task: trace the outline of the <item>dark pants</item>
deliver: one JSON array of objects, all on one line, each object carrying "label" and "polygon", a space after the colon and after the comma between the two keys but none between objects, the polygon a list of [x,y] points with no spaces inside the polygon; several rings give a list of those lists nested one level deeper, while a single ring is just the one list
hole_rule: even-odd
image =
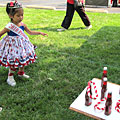
[{"label": "dark pants", "polygon": [[74,5],[72,4],[67,3],[67,6],[66,15],[63,21],[61,26],[67,29],[70,27],[72,20],[75,10],[76,10],[77,14],[78,13],[82,20],[85,25],[85,26],[89,26],[90,24],[90,22],[86,14],[85,15],[85,11],[83,7],[80,7],[74,8]]},{"label": "dark pants", "polygon": [[117,0],[113,0],[113,4],[112,7],[117,7]]}]

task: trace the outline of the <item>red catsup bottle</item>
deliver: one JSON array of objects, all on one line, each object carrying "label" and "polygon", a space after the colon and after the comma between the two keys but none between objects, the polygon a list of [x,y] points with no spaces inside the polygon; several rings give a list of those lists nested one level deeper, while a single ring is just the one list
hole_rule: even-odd
[{"label": "red catsup bottle", "polygon": [[105,108],[105,115],[110,115],[111,114],[112,106],[112,92],[108,92],[107,101],[106,99]]},{"label": "red catsup bottle", "polygon": [[107,89],[107,77],[104,77],[103,80],[103,85],[101,91],[101,99],[105,98]]},{"label": "red catsup bottle", "polygon": [[[86,106],[90,106],[92,103],[92,98],[91,99],[89,95],[88,97],[87,91],[86,89],[85,100],[85,104]],[[90,95],[92,96],[91,83],[90,85]]]},{"label": "red catsup bottle", "polygon": [[103,84],[103,78],[106,77],[107,77],[107,67],[104,67],[103,69],[103,73],[101,81],[101,88]]}]

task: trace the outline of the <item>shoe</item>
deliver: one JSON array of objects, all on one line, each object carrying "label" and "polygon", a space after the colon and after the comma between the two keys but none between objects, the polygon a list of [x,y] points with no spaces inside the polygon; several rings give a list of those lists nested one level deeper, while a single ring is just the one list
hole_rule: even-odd
[{"label": "shoe", "polygon": [[8,76],[7,83],[11,86],[15,86],[16,85],[16,81],[15,81],[13,76]]},{"label": "shoe", "polygon": [[86,26],[85,29],[89,29],[88,30],[92,28],[92,25],[88,25],[90,26]]},{"label": "shoe", "polygon": [[24,71],[19,71],[18,74],[19,77],[30,78],[30,76],[25,74]]},{"label": "shoe", "polygon": [[0,113],[2,111],[2,107],[0,107]]},{"label": "shoe", "polygon": [[67,29],[63,27],[61,28],[56,30],[59,32],[61,32],[67,30]]},{"label": "shoe", "polygon": [[25,73],[22,75],[20,75],[18,74],[19,77],[30,78],[30,76],[25,74]]}]

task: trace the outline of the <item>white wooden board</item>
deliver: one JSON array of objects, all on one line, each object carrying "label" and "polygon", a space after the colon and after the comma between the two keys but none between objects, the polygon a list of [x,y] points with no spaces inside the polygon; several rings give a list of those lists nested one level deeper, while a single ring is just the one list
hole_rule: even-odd
[{"label": "white wooden board", "polygon": [[[120,100],[119,89],[120,89],[120,85],[115,84],[108,82],[107,85],[107,93],[109,89],[110,90],[112,91],[112,111],[110,115],[108,116],[107,117],[104,113],[104,111],[95,110],[94,107],[95,104],[99,101],[100,101],[101,93],[101,80],[96,78],[93,78],[92,81],[95,82],[98,92],[99,97],[95,100],[92,100],[92,104],[89,106],[85,106],[85,95],[87,86],[81,93],[70,106],[70,109],[75,111],[78,112],[79,112],[88,116],[98,119],[113,120],[120,120],[120,113],[119,113],[115,110],[115,106],[118,100]],[[101,106],[104,106],[104,103],[102,103]]]}]

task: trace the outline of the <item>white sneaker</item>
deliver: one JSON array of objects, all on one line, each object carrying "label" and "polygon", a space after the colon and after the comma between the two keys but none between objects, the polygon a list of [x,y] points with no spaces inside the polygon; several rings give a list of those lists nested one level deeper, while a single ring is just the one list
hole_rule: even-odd
[{"label": "white sneaker", "polygon": [[30,78],[30,76],[25,74],[25,73],[22,75],[18,75],[19,77]]},{"label": "white sneaker", "polygon": [[86,26],[85,29],[89,29],[88,30],[92,28],[92,25],[88,26]]},{"label": "white sneaker", "polygon": [[59,32],[67,30],[67,29],[63,27],[59,29],[56,30]]},{"label": "white sneaker", "polygon": [[13,76],[8,76],[7,83],[12,86],[15,86],[16,85],[16,81],[15,81]]},{"label": "white sneaker", "polygon": [[0,107],[0,113],[2,111],[2,107]]}]

